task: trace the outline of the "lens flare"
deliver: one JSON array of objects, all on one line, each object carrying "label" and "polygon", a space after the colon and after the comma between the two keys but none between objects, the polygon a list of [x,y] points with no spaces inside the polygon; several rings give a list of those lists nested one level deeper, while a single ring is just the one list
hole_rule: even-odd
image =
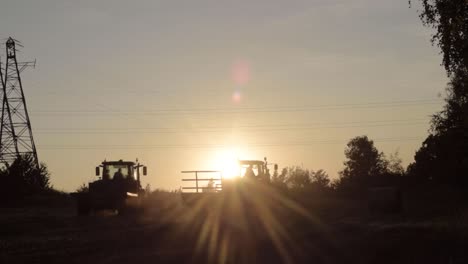
[{"label": "lens flare", "polygon": [[233,80],[236,85],[245,85],[249,82],[251,75],[250,66],[248,62],[244,60],[239,60],[233,64],[231,72],[232,78]]},{"label": "lens flare", "polygon": [[241,92],[239,91],[235,91],[232,96],[232,100],[234,103],[238,103],[240,102],[242,98],[241,97]]},{"label": "lens flare", "polygon": [[248,263],[265,248],[270,249],[270,254],[274,254],[282,263],[296,263],[295,258],[300,256],[301,252],[297,250],[301,246],[300,236],[292,231],[292,226],[298,224],[297,219],[301,219],[303,225],[312,227],[315,236],[320,237],[322,243],[331,248],[339,248],[332,238],[329,228],[315,215],[271,186],[237,178],[237,182],[219,193],[190,194],[184,200],[187,205],[183,219],[177,229],[186,240],[191,236],[195,243],[194,258],[198,256],[207,256],[210,262],[223,263]]}]

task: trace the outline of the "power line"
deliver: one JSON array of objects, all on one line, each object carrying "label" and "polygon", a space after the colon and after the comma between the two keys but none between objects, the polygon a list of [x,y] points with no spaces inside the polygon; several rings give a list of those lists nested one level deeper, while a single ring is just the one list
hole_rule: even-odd
[{"label": "power line", "polygon": [[[243,128],[260,128],[283,127],[304,127],[322,125],[328,126],[329,125],[354,125],[352,124],[360,125],[367,124],[396,123],[419,122],[423,121],[427,121],[427,118],[416,118],[412,119],[397,119],[375,120],[359,121],[337,122],[326,122],[300,123],[285,123],[255,124],[224,126],[213,125],[209,126],[193,126],[171,127],[147,127],[125,128],[118,128],[118,130],[160,130],[174,130],[181,129],[185,130],[190,129],[213,129],[211,128],[220,129]],[[116,130],[113,128],[94,128],[54,128],[38,129],[43,131],[50,130],[56,131],[57,130],[89,131],[100,130]]]},{"label": "power line", "polygon": [[146,134],[162,134],[185,133],[202,133],[225,132],[241,129],[245,132],[258,132],[281,131],[315,130],[326,129],[358,128],[386,127],[391,126],[410,126],[427,125],[427,121],[412,122],[405,122],[377,123],[366,123],[359,124],[358,122],[345,125],[312,126],[302,125],[292,125],[288,127],[284,126],[243,126],[221,127],[211,127],[185,128],[181,127],[177,128],[150,128],[146,129],[142,128],[138,129],[139,128],[131,129],[133,128],[117,129],[58,129],[36,130],[37,133],[44,134],[133,134],[137,133]]},{"label": "power line", "polygon": [[314,110],[334,110],[357,109],[365,109],[384,108],[401,107],[427,105],[440,104],[441,100],[433,99],[422,99],[420,100],[405,100],[397,101],[375,102],[367,103],[345,104],[314,105],[295,107],[290,106],[274,107],[263,107],[223,108],[202,108],[180,109],[175,108],[165,109],[159,109],[148,111],[144,110],[136,111],[118,111],[114,110],[110,111],[94,110],[37,110],[33,112],[37,113],[58,115],[81,114],[114,114],[118,113],[120,115],[178,115],[217,114],[228,114],[251,113],[263,113],[286,112],[300,112]]},{"label": "power line", "polygon": [[[184,148],[196,149],[203,148],[224,148],[229,147],[232,145],[212,144],[159,144],[155,145],[41,145],[40,150],[117,150],[115,149],[124,150],[134,150],[151,149]],[[297,146],[310,146],[317,145],[340,144],[344,144],[348,140],[340,139],[332,139],[330,140],[322,140],[298,142],[269,143],[261,143],[245,144],[251,147],[274,147]],[[373,139],[374,142],[397,142],[421,140],[421,137],[401,137],[399,138],[381,138]]]}]

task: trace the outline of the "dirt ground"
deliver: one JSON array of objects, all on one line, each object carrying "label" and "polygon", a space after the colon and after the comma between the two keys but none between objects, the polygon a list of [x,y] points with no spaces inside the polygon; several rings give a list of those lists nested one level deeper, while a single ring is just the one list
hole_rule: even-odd
[{"label": "dirt ground", "polygon": [[360,217],[342,217],[338,219],[326,219],[318,217],[314,220],[283,216],[266,229],[261,227],[262,223],[251,223],[249,229],[237,229],[231,225],[220,224],[222,216],[205,216],[187,220],[175,215],[169,218],[161,217],[168,214],[159,210],[150,212],[137,216],[119,216],[111,212],[101,212],[95,215],[83,217],[76,217],[74,206],[45,207],[41,205],[21,208],[0,208],[0,263],[201,263],[413,263],[468,263],[466,250],[467,242],[464,221],[450,221],[446,219],[434,219],[430,221],[419,221],[390,217],[375,219]]}]

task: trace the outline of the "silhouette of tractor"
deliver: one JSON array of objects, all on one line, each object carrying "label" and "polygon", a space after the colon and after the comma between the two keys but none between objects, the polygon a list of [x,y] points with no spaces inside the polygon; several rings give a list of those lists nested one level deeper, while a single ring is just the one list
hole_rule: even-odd
[{"label": "silhouette of tractor", "polygon": [[[268,164],[267,159],[265,156],[264,160],[238,160],[239,174],[231,178],[224,178],[221,171],[200,170],[188,171],[182,171],[182,173],[191,173],[195,175],[195,178],[185,178],[181,181],[188,182],[195,182],[195,186],[187,187],[182,187],[182,197],[185,202],[189,204],[195,203],[202,198],[213,197],[218,195],[216,194],[228,193],[232,190],[239,188],[239,186],[244,186],[245,189],[249,186],[254,186],[260,184],[269,184],[271,176],[268,166],[274,165],[274,170],[278,171],[278,165],[269,163]],[[198,177],[201,175],[207,175],[209,174],[215,174],[219,177]]]},{"label": "silhouette of tractor", "polygon": [[143,171],[143,175],[147,175],[147,168],[137,162],[118,160],[120,161],[104,161],[100,166],[96,167],[96,176],[100,176],[102,171],[102,177],[94,182],[89,183],[88,191],[84,192],[75,193],[77,200],[77,211],[78,215],[87,215],[94,211],[108,209],[113,210],[117,210],[120,215],[130,212],[135,212],[141,209],[141,201],[145,191],[141,188],[140,177],[140,167]]}]

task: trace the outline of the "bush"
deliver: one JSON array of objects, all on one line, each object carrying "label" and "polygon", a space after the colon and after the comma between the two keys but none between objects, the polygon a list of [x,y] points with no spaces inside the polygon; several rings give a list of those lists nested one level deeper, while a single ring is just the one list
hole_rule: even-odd
[{"label": "bush", "polygon": [[32,155],[25,155],[19,157],[10,165],[0,169],[0,180],[1,184],[0,191],[0,196],[5,196],[8,200],[35,194],[44,193],[51,189],[50,182],[50,175],[45,164],[40,164],[38,167]]}]

